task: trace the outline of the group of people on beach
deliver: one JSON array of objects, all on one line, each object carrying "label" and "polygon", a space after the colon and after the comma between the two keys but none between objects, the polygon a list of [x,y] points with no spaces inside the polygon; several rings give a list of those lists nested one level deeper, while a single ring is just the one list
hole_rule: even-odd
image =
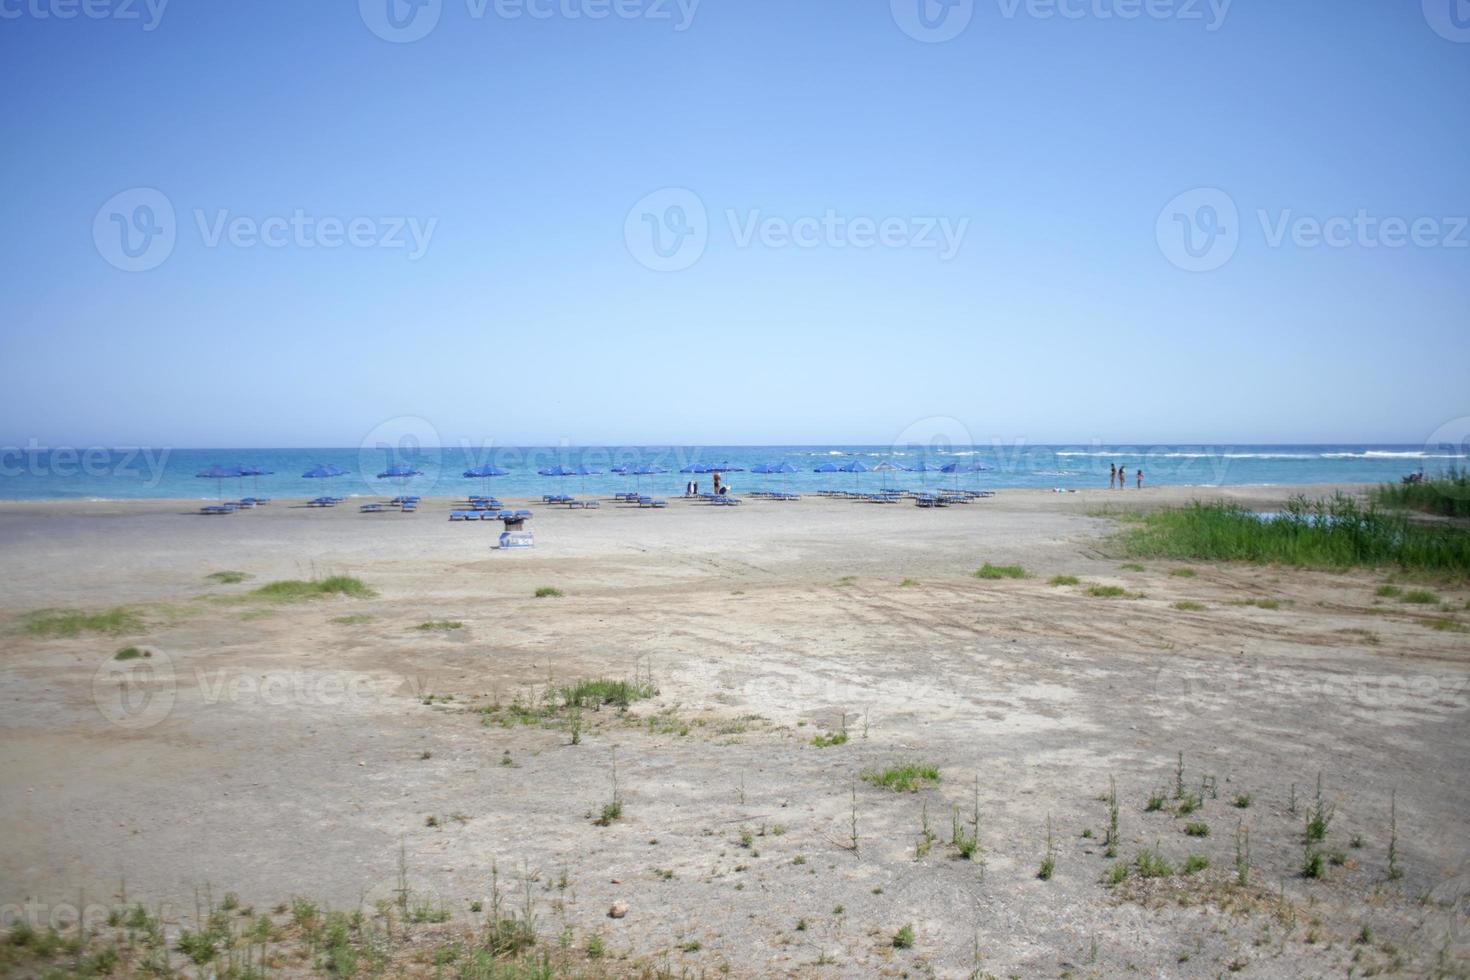
[{"label": "group of people on beach", "polygon": [[[1124,467],[1114,464],[1110,464],[1110,489],[1115,488],[1122,489],[1126,488],[1127,472]],[[1136,471],[1136,487],[1141,490],[1144,480],[1144,474],[1141,468]]]},{"label": "group of people on beach", "polygon": [[[713,472],[713,479],[714,493],[718,495],[727,495],[731,486],[727,483],[723,483],[720,472]],[[699,481],[687,481],[685,496],[690,497],[699,496]]]}]

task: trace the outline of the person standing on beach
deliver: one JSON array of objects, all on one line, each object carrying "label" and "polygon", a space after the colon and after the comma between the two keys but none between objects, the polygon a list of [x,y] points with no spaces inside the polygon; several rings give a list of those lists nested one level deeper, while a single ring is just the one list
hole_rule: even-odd
[{"label": "person standing on beach", "polygon": [[715,472],[713,475],[713,490],[716,495],[720,494],[721,490],[721,476],[719,472]]},{"label": "person standing on beach", "polygon": [[1142,469],[1141,468],[1137,470],[1136,477],[1136,488],[1141,489],[1143,484],[1144,476]]},{"label": "person standing on beach", "polygon": [[1126,489],[1126,470],[1121,465],[1117,465],[1117,475],[1118,489]]},{"label": "person standing on beach", "polygon": [[1116,465],[1110,463],[1110,469],[1109,488],[1113,489],[1117,478],[1117,469]]}]

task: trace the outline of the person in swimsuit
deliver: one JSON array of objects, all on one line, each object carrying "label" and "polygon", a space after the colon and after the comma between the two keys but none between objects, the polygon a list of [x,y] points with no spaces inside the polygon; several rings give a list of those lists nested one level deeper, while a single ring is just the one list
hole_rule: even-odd
[{"label": "person in swimsuit", "polygon": [[1136,475],[1136,485],[1137,489],[1141,489],[1143,484],[1144,476],[1142,469],[1138,469]]},{"label": "person in swimsuit", "polygon": [[1110,474],[1109,487],[1110,489],[1114,488],[1117,476],[1117,469],[1116,465],[1110,463]]}]

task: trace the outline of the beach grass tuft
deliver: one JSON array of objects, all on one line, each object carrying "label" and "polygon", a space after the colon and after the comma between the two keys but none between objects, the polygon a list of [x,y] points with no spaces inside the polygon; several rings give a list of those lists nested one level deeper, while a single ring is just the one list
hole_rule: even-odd
[{"label": "beach grass tuft", "polygon": [[1120,597],[1128,595],[1127,590],[1120,586],[1106,585],[1093,585],[1088,587],[1087,594],[1096,597]]},{"label": "beach grass tuft", "polygon": [[1207,606],[1200,602],[1189,600],[1181,600],[1173,603],[1172,608],[1182,611],[1202,611],[1207,609]]},{"label": "beach grass tuft", "polygon": [[1383,484],[1370,492],[1370,501],[1379,506],[1395,509],[1412,510],[1444,517],[1470,518],[1470,469],[1451,467],[1445,471],[1418,483]]},{"label": "beach grass tuft", "polygon": [[447,632],[462,629],[464,625],[463,621],[453,620],[441,620],[426,621],[416,626],[415,629],[426,632]]},{"label": "beach grass tuft", "polygon": [[582,680],[568,686],[563,686],[558,692],[564,705],[569,708],[598,708],[606,704],[625,709],[635,701],[650,699],[658,694],[658,689],[651,681],[633,680],[617,680],[599,678]]},{"label": "beach grass tuft", "polygon": [[250,578],[251,576],[244,572],[232,570],[225,570],[211,573],[205,577],[209,580],[221,584],[237,584]]},{"label": "beach grass tuft", "polygon": [[142,650],[135,646],[129,646],[118,650],[114,655],[113,659],[119,661],[125,661],[140,658],[151,657],[151,651]]},{"label": "beach grass tuft", "polygon": [[997,566],[987,562],[979,569],[974,572],[974,577],[991,580],[1006,578],[1020,579],[1028,576],[1025,570],[1021,565],[1011,565]]},{"label": "beach grass tuft", "polygon": [[558,588],[547,586],[537,587],[534,593],[534,598],[559,598],[564,596],[564,592]]},{"label": "beach grass tuft", "polygon": [[138,613],[125,607],[116,607],[102,612],[86,612],[77,610],[57,611],[44,611],[31,614],[25,618],[25,631],[31,635],[45,637],[73,637],[88,631],[113,635],[143,631],[144,623]]},{"label": "beach grass tuft", "polygon": [[1293,497],[1280,514],[1262,515],[1235,504],[1197,502],[1185,507],[1146,514],[1141,524],[1121,533],[1122,546],[1131,556],[1186,560],[1232,560],[1318,568],[1387,567],[1442,574],[1470,575],[1470,530],[1460,526],[1413,521],[1406,514],[1362,506],[1355,498],[1341,493],[1312,501],[1302,496]]},{"label": "beach grass tuft", "polygon": [[915,792],[929,785],[940,781],[940,773],[936,766],[923,763],[901,763],[881,770],[864,773],[862,778],[873,785],[896,792]]},{"label": "beach grass tuft", "polygon": [[1068,586],[1077,585],[1081,582],[1078,577],[1071,575],[1055,575],[1048,580],[1048,584],[1052,586]]},{"label": "beach grass tuft", "polygon": [[305,580],[281,580],[269,583],[252,590],[249,595],[254,598],[272,601],[287,602],[307,600],[335,595],[341,595],[356,598],[373,598],[377,593],[356,577],[344,575],[335,575],[324,578]]}]

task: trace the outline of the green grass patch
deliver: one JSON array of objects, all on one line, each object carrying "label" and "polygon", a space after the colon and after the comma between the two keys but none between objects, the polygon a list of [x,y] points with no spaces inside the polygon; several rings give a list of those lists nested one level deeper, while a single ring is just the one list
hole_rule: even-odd
[{"label": "green grass patch", "polygon": [[1208,825],[1202,822],[1188,822],[1184,828],[1184,833],[1189,836],[1196,837],[1208,837],[1210,834],[1210,829]]},{"label": "green grass patch", "polygon": [[1096,597],[1120,597],[1128,595],[1127,590],[1120,586],[1108,585],[1092,585],[1087,588],[1087,594]]},{"label": "green grass patch", "polygon": [[1174,869],[1168,860],[1159,852],[1154,850],[1144,849],[1137,856],[1134,862],[1134,869],[1139,876],[1145,878],[1168,877],[1174,873]]},{"label": "green grass patch", "polygon": [[996,566],[987,562],[979,569],[974,572],[974,577],[991,580],[996,580],[1006,578],[1019,579],[1024,578],[1028,575],[1022,566],[1014,565]]},{"label": "green grass patch", "polygon": [[1411,590],[1398,597],[1400,602],[1414,604],[1429,605],[1439,603],[1439,597],[1435,594],[1426,590]]},{"label": "green grass patch", "polygon": [[845,730],[836,732],[820,733],[812,739],[812,744],[818,748],[836,746],[846,744],[849,739],[848,733]]},{"label": "green grass patch", "polygon": [[151,657],[151,651],[143,650],[133,646],[129,646],[118,650],[114,655],[113,659],[119,661],[125,661],[134,659]]},{"label": "green grass patch", "polygon": [[1069,586],[1078,585],[1080,581],[1078,577],[1070,575],[1055,575],[1048,580],[1048,584],[1052,586]]},{"label": "green grass patch", "polygon": [[940,781],[940,773],[936,766],[920,763],[904,763],[887,767],[883,770],[864,773],[862,778],[873,785],[896,792],[914,792]]},{"label": "green grass patch", "polygon": [[254,598],[282,602],[302,601],[336,595],[341,595],[357,598],[373,598],[377,593],[358,578],[344,575],[335,575],[324,578],[307,580],[282,580],[269,583],[252,590],[248,595]]},{"label": "green grass patch", "polygon": [[462,629],[464,625],[463,621],[453,620],[430,620],[417,625],[415,629],[426,632],[447,632]]},{"label": "green grass patch", "polygon": [[1121,570],[1136,572],[1142,572],[1146,571],[1145,566],[1135,563],[1125,563],[1120,566]]},{"label": "green grass patch", "polygon": [[1276,610],[1280,608],[1281,604],[1280,600],[1272,598],[1249,598],[1243,599],[1230,600],[1229,605],[1233,606],[1248,607],[1253,607],[1265,610]]},{"label": "green grass patch", "polygon": [[1469,628],[1455,620],[1447,617],[1443,617],[1428,620],[1427,625],[1438,631],[1460,633],[1470,632]]},{"label": "green grass patch", "polygon": [[1370,501],[1379,506],[1393,509],[1410,510],[1446,517],[1470,518],[1470,469],[1451,467],[1446,471],[1414,484],[1383,484],[1370,492]]},{"label": "green grass patch", "polygon": [[332,618],[331,623],[339,625],[358,625],[366,623],[372,620],[372,616],[365,614],[354,614]]},{"label": "green grass patch", "polygon": [[658,688],[650,682],[634,680],[588,679],[560,688],[558,692],[564,707],[580,707],[597,708],[609,704],[624,709],[636,701],[650,699],[658,694]]},{"label": "green grass patch", "polygon": [[1375,591],[1375,596],[1386,598],[1396,598],[1402,595],[1403,590],[1397,586],[1389,584],[1385,584],[1378,587]]},{"label": "green grass patch", "polygon": [[227,570],[207,574],[206,578],[211,581],[222,584],[236,584],[245,581],[251,577],[249,574],[239,571]]},{"label": "green grass patch", "polygon": [[915,930],[911,924],[905,924],[896,932],[892,939],[892,947],[899,949],[908,949],[913,947],[916,939]]},{"label": "green grass patch", "polygon": [[31,635],[45,637],[73,637],[86,632],[95,632],[115,635],[132,632],[141,632],[144,627],[143,620],[136,612],[125,607],[116,607],[102,612],[66,611],[44,611],[31,614],[25,618],[25,631]]},{"label": "green grass patch", "polygon": [[1272,516],[1259,515],[1236,504],[1202,503],[1147,514],[1142,524],[1122,533],[1121,543],[1130,556],[1179,560],[1226,560],[1332,569],[1356,567],[1388,567],[1441,574],[1470,575],[1470,528],[1411,520],[1406,514],[1361,506],[1354,498],[1341,494],[1312,501],[1300,496],[1291,499],[1282,513]]},{"label": "green grass patch", "polygon": [[920,583],[919,581],[912,578],[905,578],[898,584],[903,588],[919,587]]},{"label": "green grass patch", "polygon": [[1190,600],[1181,600],[1173,603],[1172,608],[1183,611],[1204,611],[1208,607],[1199,602]]},{"label": "green grass patch", "polygon": [[1208,869],[1210,865],[1210,861],[1207,856],[1196,854],[1192,854],[1187,857],[1181,871],[1182,874],[1189,875]]},{"label": "green grass patch", "polygon": [[1174,577],[1191,578],[1196,577],[1197,573],[1193,568],[1183,567],[1170,569],[1169,574]]},{"label": "green grass patch", "polygon": [[564,592],[556,587],[545,586],[537,588],[534,592],[534,597],[539,598],[558,598],[564,596]]}]

